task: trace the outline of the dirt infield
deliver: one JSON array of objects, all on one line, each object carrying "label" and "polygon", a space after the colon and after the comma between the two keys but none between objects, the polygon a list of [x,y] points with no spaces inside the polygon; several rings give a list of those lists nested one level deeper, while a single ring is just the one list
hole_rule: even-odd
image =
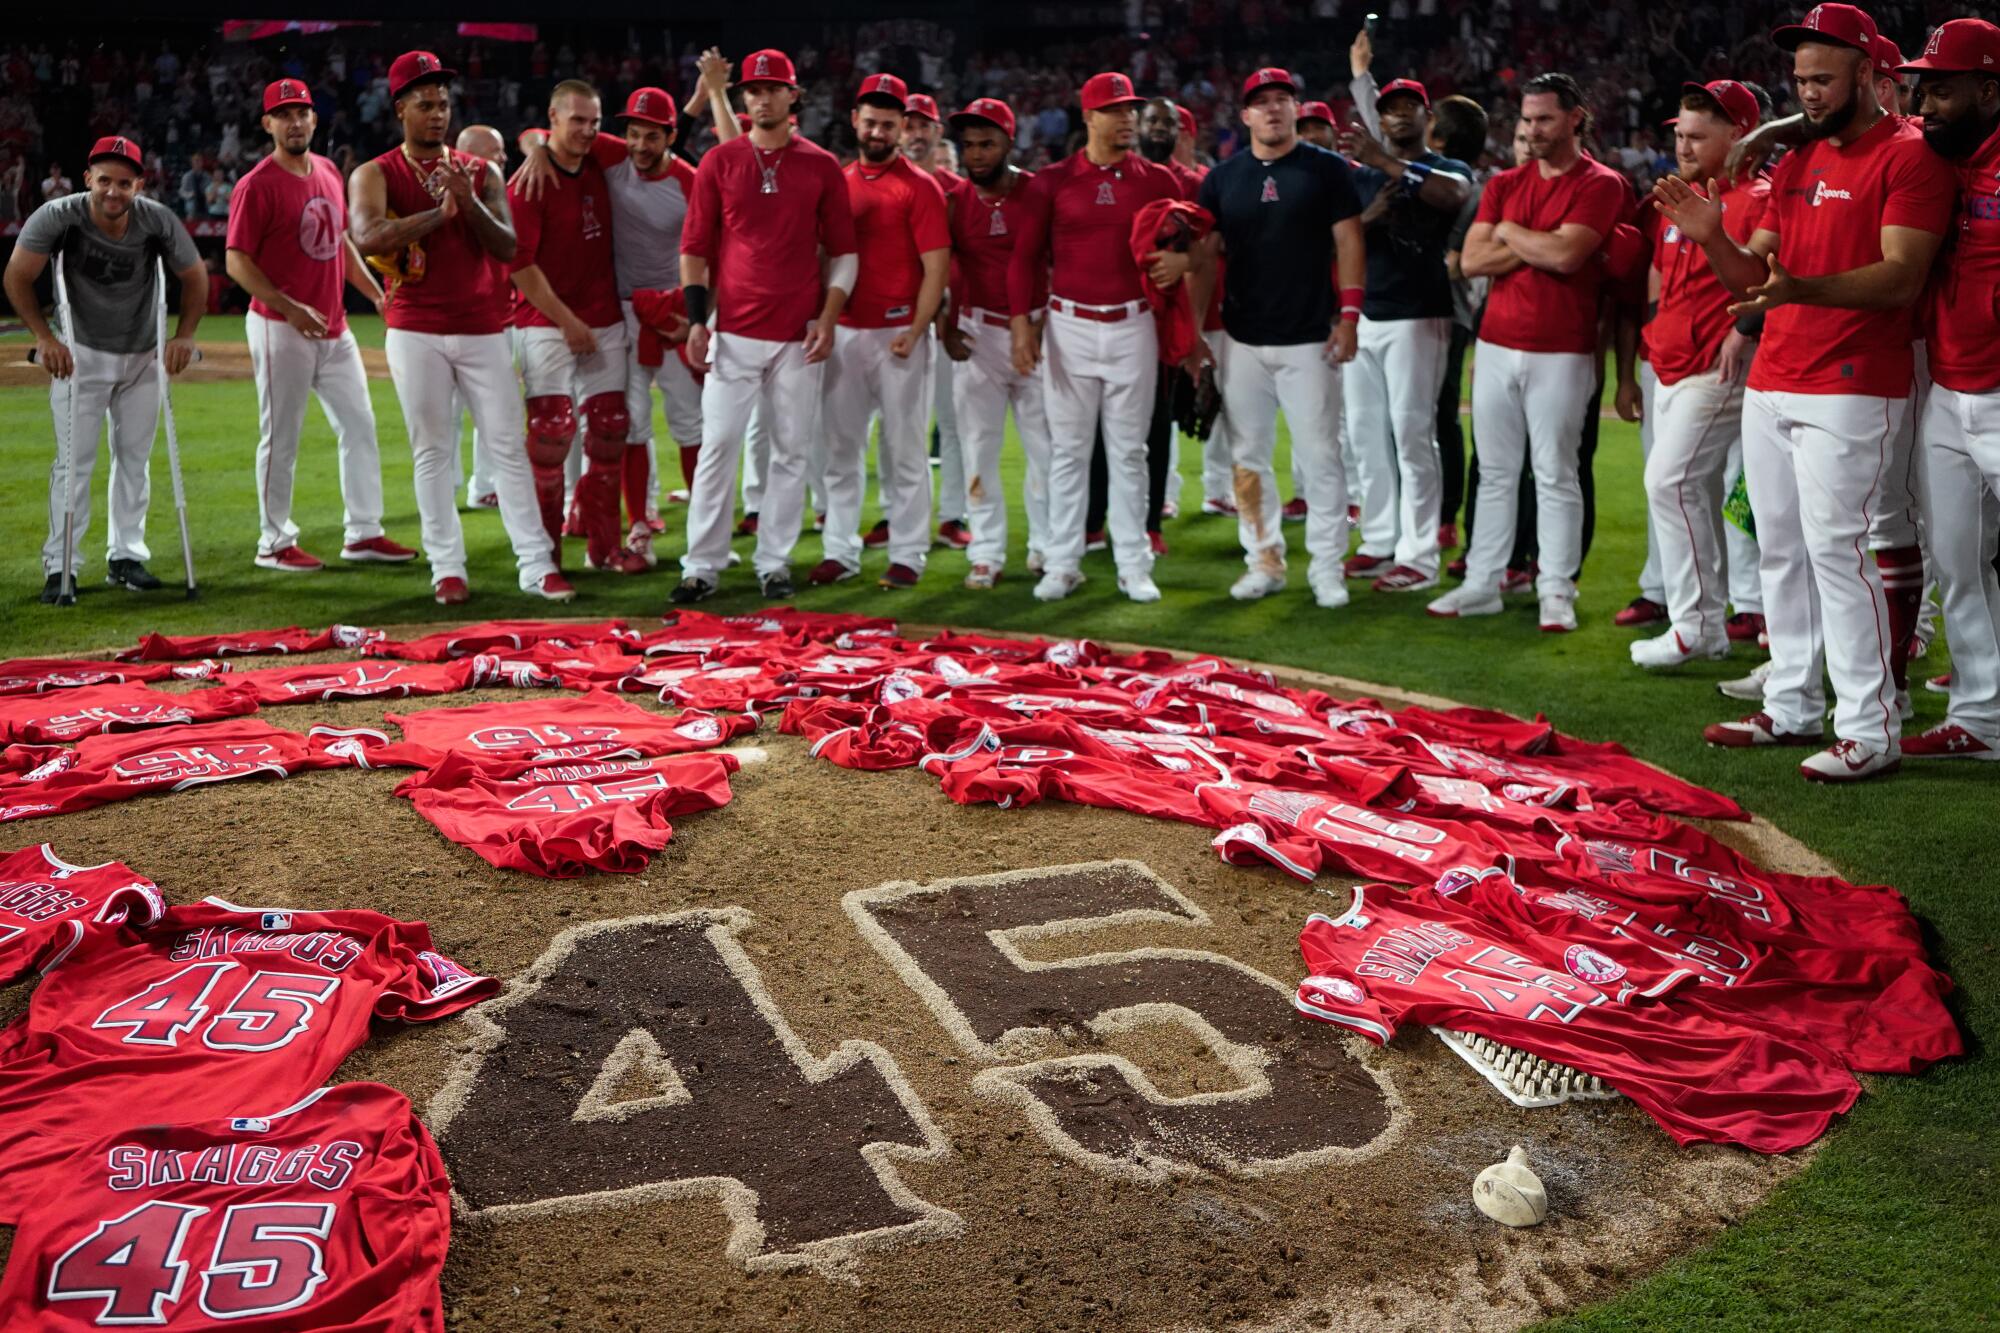
[{"label": "dirt infield", "polygon": [[[252,377],[252,367],[247,344],[240,342],[218,342],[202,341],[197,343],[202,357],[176,379],[176,383],[187,381],[206,382],[246,380]],[[0,388],[46,386],[49,377],[39,366],[28,361],[29,344],[8,344],[0,359]],[[360,351],[367,376],[376,379],[387,379],[389,375],[385,352],[378,348],[362,347]]]},{"label": "dirt infield", "polygon": [[[1222,865],[1202,829],[1076,806],[956,807],[918,772],[862,773],[822,763],[767,725],[726,809],[677,820],[674,840],[645,874],[556,882],[496,871],[442,838],[391,792],[401,773],[344,771],[200,789],[23,825],[12,841],[46,838],[69,860],[126,859],[183,902],[207,893],[272,907],[361,907],[429,921],[444,952],[512,984],[467,1020],[379,1035],[340,1071],[401,1087],[427,1116],[451,1166],[460,1204],[444,1289],[453,1328],[522,1330],[1194,1327],[1504,1329],[1604,1296],[1709,1238],[1802,1164],[1721,1148],[1681,1150],[1628,1102],[1514,1109],[1427,1032],[1410,1028],[1381,1051],[1291,1014],[1302,918],[1346,903],[1347,888]],[[1471,1208],[1472,1175],[1524,1143],[1553,1203],[1547,1225],[1511,1233]],[[267,709],[275,726],[381,724],[379,702]],[[1813,869],[1811,856],[1764,825],[1713,830],[1772,864]],[[392,705],[400,710],[523,696],[485,693]]]}]

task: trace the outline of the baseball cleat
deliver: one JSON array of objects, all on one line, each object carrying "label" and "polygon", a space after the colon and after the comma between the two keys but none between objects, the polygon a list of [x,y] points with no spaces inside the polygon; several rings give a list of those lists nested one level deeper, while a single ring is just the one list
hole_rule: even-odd
[{"label": "baseball cleat", "polygon": [[1393,565],[1393,557],[1386,555],[1371,555],[1363,553],[1357,553],[1346,558],[1343,564],[1343,571],[1347,577],[1371,576],[1386,572]]},{"label": "baseball cleat", "polygon": [[316,572],[324,569],[324,563],[295,544],[270,553],[258,553],[254,562],[258,567],[286,572]]},{"label": "baseball cleat", "polygon": [[1755,642],[1765,631],[1765,618],[1761,613],[1751,612],[1739,612],[1729,617],[1725,624],[1727,638],[1733,642]]},{"label": "baseball cleat", "polygon": [[1438,530],[1438,541],[1441,550],[1450,549],[1459,546],[1457,524],[1449,521],[1441,524]]},{"label": "baseball cleat", "polygon": [[653,549],[654,531],[642,520],[633,524],[628,534],[626,543],[627,549],[640,558],[649,569],[657,566],[657,557]]},{"label": "baseball cleat", "polygon": [[1370,587],[1379,592],[1405,592],[1422,591],[1437,587],[1440,581],[1437,573],[1427,574],[1415,567],[1404,565],[1395,565],[1373,581]]},{"label": "baseball cleat", "polygon": [[1161,600],[1162,594],[1156,583],[1150,577],[1143,575],[1129,576],[1121,576],[1118,580],[1118,588],[1134,603],[1154,603]]},{"label": "baseball cleat", "polygon": [[1200,508],[1200,513],[1205,516],[1226,516],[1233,517],[1238,514],[1238,507],[1232,500],[1225,498],[1211,498],[1204,498]]},{"label": "baseball cleat", "polygon": [[1467,569],[1467,559],[1462,555],[1448,563],[1445,568],[1445,572],[1449,577],[1461,579],[1465,577]]},{"label": "baseball cleat", "polygon": [[1309,585],[1313,592],[1316,605],[1323,609],[1341,609],[1350,603],[1350,595],[1343,575],[1339,573],[1322,575],[1309,575]]},{"label": "baseball cleat", "polygon": [[758,514],[753,511],[746,513],[736,526],[735,531],[735,536],[755,536],[758,531]]},{"label": "baseball cleat", "polygon": [[1902,741],[1903,757],[1915,759],[1965,759],[1979,761],[2000,761],[2000,739],[1991,741],[1980,738],[1961,726],[1947,721],[1931,728],[1920,735]]},{"label": "baseball cleat", "polygon": [[566,603],[574,600],[577,591],[560,572],[554,572],[544,576],[534,589],[530,590],[531,594],[553,602]]},{"label": "baseball cleat", "polygon": [[1521,570],[1509,569],[1503,575],[1499,590],[1500,595],[1520,595],[1535,592],[1535,570]]},{"label": "baseball cleat", "polygon": [[1102,552],[1108,549],[1109,543],[1105,530],[1099,529],[1087,532],[1084,549],[1086,553]]},{"label": "baseball cleat", "polygon": [[1500,614],[1504,609],[1504,604],[1498,591],[1489,587],[1478,587],[1467,583],[1434,599],[1426,607],[1427,614],[1435,617],[1454,618]]},{"label": "baseball cleat", "polygon": [[434,586],[433,594],[435,602],[440,605],[462,605],[469,601],[469,586],[464,578],[449,576],[438,581]]},{"label": "baseball cleat", "polygon": [[1281,511],[1281,520],[1287,522],[1303,522],[1307,517],[1309,510],[1308,502],[1303,497],[1296,497],[1282,505]]},{"label": "baseball cleat", "polygon": [[787,600],[793,597],[795,590],[789,570],[780,570],[759,576],[760,595],[765,599],[775,601]]},{"label": "baseball cleat", "polygon": [[1025,566],[1028,572],[1038,576],[1046,571],[1046,558],[1042,552],[1031,548],[1026,555]]},{"label": "baseball cleat", "polygon": [[1662,622],[1669,618],[1668,608],[1661,603],[1643,596],[1634,599],[1613,616],[1614,624],[1623,627],[1637,626]]},{"label": "baseball cleat", "polygon": [[1801,775],[1810,781],[1829,782],[1851,782],[1895,773],[1900,767],[1900,752],[1895,748],[1871,746],[1855,740],[1840,740],[1827,749],[1810,757],[1800,764]]},{"label": "baseball cleat", "polygon": [[1259,570],[1249,570],[1232,584],[1228,594],[1234,599],[1240,601],[1254,601],[1282,590],[1286,585],[1286,579],[1281,576],[1274,576]]},{"label": "baseball cleat", "polygon": [[921,577],[921,572],[907,565],[892,563],[878,580],[878,585],[884,589],[901,590],[917,587]]},{"label": "baseball cleat", "polygon": [[340,559],[356,562],[404,563],[414,560],[418,552],[393,541],[385,536],[378,536],[344,545],[340,553]]},{"label": "baseball cleat", "polygon": [[862,540],[863,546],[868,549],[878,549],[886,547],[889,541],[889,527],[887,519],[880,520],[867,531]]},{"label": "baseball cleat", "polygon": [[111,585],[125,588],[131,591],[152,591],[163,587],[161,581],[147,570],[140,561],[129,559],[113,559],[108,562],[106,582]]},{"label": "baseball cleat", "polygon": [[1954,672],[1948,672],[1929,678],[1923,683],[1926,690],[1934,693],[1949,694],[1952,685]]},{"label": "baseball cleat", "polygon": [[854,578],[858,575],[858,569],[852,568],[837,560],[829,558],[821,561],[808,572],[808,583],[813,586],[827,586]]},{"label": "baseball cleat", "polygon": [[1179,518],[1179,506],[1177,500],[1167,499],[1162,502],[1162,518],[1169,520]]},{"label": "baseball cleat", "polygon": [[1714,723],[1704,729],[1703,738],[1709,745],[1726,748],[1746,748],[1768,746],[1811,746],[1819,744],[1823,738],[1823,731],[1804,733],[1785,732],[1778,729],[1769,714],[1760,711],[1736,720]]},{"label": "baseball cleat", "polygon": [[74,581],[70,582],[72,590],[66,597],[63,591],[64,578],[59,572],[46,575],[44,586],[39,596],[40,603],[47,605],[73,605],[75,600],[74,591]]},{"label": "baseball cleat", "polygon": [[940,543],[956,549],[963,549],[969,545],[972,538],[969,528],[962,520],[952,519],[941,523],[937,530],[937,538]]},{"label": "baseball cleat", "polygon": [[688,576],[669,593],[670,601],[676,605],[688,605],[700,602],[714,595],[717,586],[714,581],[693,576]]},{"label": "baseball cleat", "polygon": [[1155,558],[1166,557],[1169,553],[1169,549],[1162,533],[1157,531],[1148,531],[1148,543]]},{"label": "baseball cleat", "polygon": [[1691,642],[1677,630],[1670,630],[1663,635],[1636,640],[1630,646],[1630,656],[1635,665],[1652,670],[1675,667],[1694,661],[1723,660],[1729,655],[1730,645],[1728,638],[1704,640],[1698,637]]},{"label": "baseball cleat", "polygon": [[1044,574],[1033,590],[1033,595],[1037,601],[1050,602],[1066,599],[1084,580],[1082,573],[1068,573],[1051,571]]},{"label": "baseball cleat", "polygon": [[497,493],[493,492],[488,492],[469,499],[470,506],[474,508],[489,509],[497,509],[499,505]]},{"label": "baseball cleat", "polygon": [[1000,570],[992,565],[984,563],[973,564],[963,582],[963,586],[970,590],[990,590],[996,585],[1000,577]]},{"label": "baseball cleat", "polygon": [[1725,697],[1742,701],[1761,702],[1764,697],[1766,680],[1771,669],[1768,661],[1760,664],[1747,676],[1716,683],[1717,692]]},{"label": "baseball cleat", "polygon": [[1576,630],[1575,594],[1564,592],[1550,592],[1539,597],[1539,627],[1544,633],[1566,633]]}]

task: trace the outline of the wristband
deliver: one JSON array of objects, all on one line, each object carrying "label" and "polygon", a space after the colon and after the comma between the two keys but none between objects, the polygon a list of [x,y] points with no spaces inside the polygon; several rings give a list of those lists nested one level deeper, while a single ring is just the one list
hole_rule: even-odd
[{"label": "wristband", "polygon": [[1420,162],[1405,162],[1402,180],[1402,187],[1405,194],[1413,196],[1417,194],[1431,175],[1432,168]]},{"label": "wristband", "polygon": [[1340,293],[1340,319],[1344,322],[1358,322],[1362,312],[1362,308],[1365,298],[1365,288],[1341,288]]},{"label": "wristband", "polygon": [[709,314],[710,298],[710,290],[706,285],[696,284],[683,287],[683,291],[688,321],[691,326],[706,323]]}]

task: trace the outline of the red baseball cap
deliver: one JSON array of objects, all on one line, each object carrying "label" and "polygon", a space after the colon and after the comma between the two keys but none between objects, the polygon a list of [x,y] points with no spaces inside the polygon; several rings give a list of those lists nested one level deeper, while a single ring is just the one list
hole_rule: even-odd
[{"label": "red baseball cap", "polygon": [[674,128],[677,117],[677,108],[673,97],[663,89],[648,86],[636,89],[630,94],[621,114],[623,118],[648,123],[665,128]]},{"label": "red baseball cap", "polygon": [[1198,134],[1198,127],[1194,114],[1187,107],[1176,104],[1177,118],[1181,135],[1190,138],[1195,138]]},{"label": "red baseball cap", "polygon": [[899,110],[905,110],[909,99],[906,83],[900,77],[886,73],[877,73],[863,80],[857,92],[855,100],[858,105],[873,99],[890,102]]},{"label": "red baseball cap", "polygon": [[114,135],[100,138],[94,143],[87,157],[86,165],[93,165],[103,158],[115,158],[125,162],[138,172],[144,173],[143,155],[140,145],[130,137]]},{"label": "red baseball cap", "polygon": [[[1721,107],[1727,117],[1739,130],[1748,131],[1759,122],[1761,111],[1755,95],[1742,83],[1732,80],[1716,80],[1705,84],[1691,81],[1684,84],[1683,93],[1702,92],[1714,98]],[[1671,125],[1677,122],[1676,117],[1665,123]]]},{"label": "red baseball cap", "polygon": [[1296,95],[1298,90],[1296,81],[1290,72],[1282,68],[1266,67],[1257,70],[1244,81],[1241,96],[1246,104],[1255,93],[1266,87],[1282,87]]},{"label": "red baseball cap", "polygon": [[399,97],[411,87],[428,82],[445,82],[457,76],[458,71],[445,67],[433,52],[419,50],[407,52],[393,60],[388,74],[392,100]]},{"label": "red baseball cap", "polygon": [[753,53],[745,58],[740,70],[736,86],[757,82],[774,82],[798,88],[795,68],[789,56],[775,49],[765,49]]},{"label": "red baseball cap", "polygon": [[1419,80],[1399,78],[1390,81],[1379,90],[1376,102],[1377,109],[1391,96],[1403,94],[1416,96],[1427,109],[1431,105],[1426,88]]},{"label": "red baseball cap", "polygon": [[955,127],[961,127],[964,122],[971,121],[983,122],[998,127],[1011,139],[1016,135],[1016,118],[1010,106],[1004,100],[982,97],[971,102],[951,117],[951,124]]},{"label": "red baseball cap", "polygon": [[1874,40],[1870,54],[1876,77],[1891,77],[1904,62],[1904,58],[1897,43],[1892,39],[1879,33]]},{"label": "red baseball cap", "polygon": [[1948,21],[1933,31],[1922,55],[1916,60],[1900,65],[1895,72],[1924,71],[1963,72],[2000,68],[2000,27],[1981,19],[1961,18]]},{"label": "red baseball cap", "polygon": [[1122,106],[1143,104],[1145,99],[1135,94],[1130,78],[1123,73],[1105,72],[1089,77],[1081,91],[1081,108],[1087,112]]},{"label": "red baseball cap", "polygon": [[918,93],[908,96],[905,110],[907,115],[924,117],[936,123],[943,123],[935,99],[930,95]]},{"label": "red baseball cap", "polygon": [[1322,121],[1330,125],[1335,123],[1330,106],[1322,101],[1309,101],[1301,104],[1297,120],[1301,123],[1311,120]]},{"label": "red baseball cap", "polygon": [[1840,3],[1827,3],[1814,6],[1798,24],[1780,27],[1771,34],[1772,41],[1782,49],[1791,50],[1808,41],[1820,41],[1849,47],[1872,57],[1874,41],[1878,33],[1876,23],[1868,13],[1854,6]]},{"label": "red baseball cap", "polygon": [[300,105],[309,107],[313,105],[310,93],[302,81],[286,78],[269,83],[264,91],[263,100],[263,112],[268,113],[287,106]]}]

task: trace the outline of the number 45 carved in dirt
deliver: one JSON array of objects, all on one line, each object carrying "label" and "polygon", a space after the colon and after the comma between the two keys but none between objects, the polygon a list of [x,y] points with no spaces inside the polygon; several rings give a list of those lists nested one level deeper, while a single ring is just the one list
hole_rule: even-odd
[{"label": "number 45 carved in dirt", "polygon": [[[729,1257],[747,1268],[840,1267],[861,1247],[957,1234],[961,1218],[912,1194],[897,1174],[901,1161],[943,1159],[950,1147],[892,1056],[874,1042],[851,1040],[816,1058],[788,1024],[738,940],[751,915],[736,908],[594,923],[565,933],[502,997],[468,1016],[481,1031],[474,1056],[432,1104],[430,1118],[462,1199],[477,1214],[499,1217],[650,1197],[715,1196],[730,1218]],[[977,1094],[1019,1105],[1049,1148],[1094,1170],[1142,1182],[1214,1171],[1249,1177],[1325,1164],[1383,1147],[1393,1116],[1384,1084],[1324,1031],[1292,1020],[1288,987],[1228,957],[1191,948],[1149,947],[1033,961],[1067,935],[1135,925],[1183,930],[1211,924],[1201,909],[1135,862],[1112,862],[852,892],[842,904],[855,925],[980,1068],[971,1081]],[[1229,1073],[1230,1087],[1165,1096],[1132,1061],[1113,1054],[1045,1055],[1060,1027],[1104,1037],[1160,1023],[1190,1032]]]}]

